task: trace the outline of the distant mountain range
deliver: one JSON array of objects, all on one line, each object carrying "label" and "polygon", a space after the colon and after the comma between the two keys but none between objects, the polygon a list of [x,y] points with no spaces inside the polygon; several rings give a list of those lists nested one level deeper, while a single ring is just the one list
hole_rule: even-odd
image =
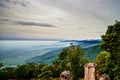
[{"label": "distant mountain range", "polygon": [[[85,56],[89,58],[90,60],[94,60],[99,53],[100,52],[102,51],[99,46],[99,45],[101,41],[100,39],[96,40],[63,40],[59,42],[72,42],[76,44],[74,45],[79,45],[83,48],[85,52]],[[57,56],[62,50],[64,48],[57,48],[59,49],[55,49],[48,52],[40,56],[36,56],[30,59],[26,60],[26,63],[30,62],[43,63],[44,62],[48,64],[52,64],[51,63]]]}]

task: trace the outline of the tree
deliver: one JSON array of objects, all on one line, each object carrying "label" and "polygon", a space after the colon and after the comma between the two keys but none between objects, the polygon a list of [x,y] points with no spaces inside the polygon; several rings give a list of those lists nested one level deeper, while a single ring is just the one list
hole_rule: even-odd
[{"label": "tree", "polygon": [[110,58],[110,53],[105,51],[104,52],[100,52],[98,55],[95,60],[95,65],[96,63],[101,74],[106,73],[110,72],[109,71],[109,66],[110,62],[109,64]]},{"label": "tree", "polygon": [[37,64],[34,71],[33,75],[36,77],[41,73],[42,73],[42,69],[44,66],[48,66],[46,64],[42,63],[41,64]]},{"label": "tree", "polygon": [[100,45],[103,50],[108,52],[111,54],[110,63],[112,64],[109,65],[110,69],[109,74],[112,80],[114,79],[115,80],[119,80],[120,78],[119,74],[120,76],[120,22],[116,21],[117,22],[113,25],[109,25],[105,35],[102,35],[102,41]]},{"label": "tree", "polygon": [[70,70],[71,74],[72,72],[73,80],[77,80],[81,77],[84,77],[84,65],[89,62],[89,59],[84,56],[84,52],[82,48],[79,46],[72,45],[74,44],[72,43],[71,42],[70,47],[64,48],[58,55],[57,59],[54,60],[52,64],[52,67],[55,69],[51,71],[58,77],[62,71],[66,70]]},{"label": "tree", "polygon": [[63,71],[66,70],[70,70],[72,74],[73,78],[73,80],[78,80],[79,78],[84,76],[84,63],[85,65],[88,61],[89,63],[89,59],[88,59],[84,57],[84,53],[83,49],[79,46],[75,46],[71,43],[70,47],[64,48],[60,53],[58,56],[58,58],[54,61],[53,61],[55,66],[56,64],[57,66],[57,71],[59,74]]},{"label": "tree", "polygon": [[11,67],[7,67],[2,69],[2,73],[0,74],[0,78],[2,78],[4,80],[5,78],[5,80],[13,78],[15,78],[14,75],[14,69],[16,68]]},{"label": "tree", "polygon": [[42,78],[44,80],[51,80],[52,73],[51,69],[50,71],[48,66],[44,66],[41,70],[41,72],[38,76],[38,78]]},{"label": "tree", "polygon": [[24,78],[28,78],[30,70],[30,68],[26,65],[20,65],[22,66],[19,65],[15,70],[16,77],[19,79]]},{"label": "tree", "polygon": [[[83,55],[84,57],[84,52],[80,46],[74,46],[73,48],[73,46],[68,49],[70,49],[69,52],[68,56],[71,66],[71,71],[73,76],[73,80],[78,80],[81,76],[81,72],[85,71],[84,70],[84,66],[83,68],[84,64],[83,61],[84,63],[84,59]],[[84,74],[83,72],[82,74]]]},{"label": "tree", "polygon": [[68,52],[69,48],[64,48],[60,53],[59,55],[58,53],[58,60],[62,61],[66,59],[68,54],[70,54]]},{"label": "tree", "polygon": [[0,70],[1,68],[1,67],[5,66],[2,64],[4,63],[0,63]]},{"label": "tree", "polygon": [[29,75],[28,73],[29,78],[31,78],[36,77],[35,73],[35,69],[37,65],[37,64],[33,62],[29,62],[31,63],[27,63],[26,66],[27,68],[28,66],[29,71]]}]

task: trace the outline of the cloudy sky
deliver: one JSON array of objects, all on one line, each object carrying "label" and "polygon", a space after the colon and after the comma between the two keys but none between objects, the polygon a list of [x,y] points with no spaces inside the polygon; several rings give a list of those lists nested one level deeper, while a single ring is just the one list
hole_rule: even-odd
[{"label": "cloudy sky", "polygon": [[107,25],[112,24],[116,21],[114,20],[120,20],[120,0],[0,0],[0,39],[98,39],[103,33],[104,35],[107,28]]}]

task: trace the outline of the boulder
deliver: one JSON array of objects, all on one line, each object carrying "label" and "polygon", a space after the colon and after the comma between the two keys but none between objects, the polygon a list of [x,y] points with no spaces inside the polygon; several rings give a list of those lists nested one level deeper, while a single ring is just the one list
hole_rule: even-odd
[{"label": "boulder", "polygon": [[67,71],[63,71],[60,75],[60,80],[72,80],[72,76],[70,72],[71,71],[65,70]]},{"label": "boulder", "polygon": [[85,72],[83,73],[85,73],[84,76],[85,74],[84,80],[97,80],[97,68],[95,64],[93,63],[87,63],[84,67]]},{"label": "boulder", "polygon": [[102,74],[102,75],[99,80],[110,80],[109,75],[106,74]]}]

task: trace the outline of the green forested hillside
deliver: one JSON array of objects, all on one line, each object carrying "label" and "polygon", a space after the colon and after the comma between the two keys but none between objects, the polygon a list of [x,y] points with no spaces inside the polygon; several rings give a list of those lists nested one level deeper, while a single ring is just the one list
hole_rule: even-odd
[{"label": "green forested hillside", "polygon": [[[43,62],[47,64],[51,64],[52,62],[62,50],[62,48],[60,49],[52,50],[48,52],[47,53],[40,56],[37,56],[32,58],[28,60],[26,60],[27,64],[29,62],[44,63]],[[86,58],[87,56],[92,62],[94,60],[99,53],[100,51],[101,53],[101,50],[99,46],[99,43],[97,43],[97,45],[92,46],[85,48],[83,48],[83,49],[85,53]],[[85,44],[85,43],[84,42],[84,44]]]},{"label": "green forested hillside", "polygon": [[100,45],[97,45],[87,48],[84,49],[85,52],[85,56],[89,58],[90,60],[94,60],[99,53],[100,52],[102,51],[99,46]]}]

